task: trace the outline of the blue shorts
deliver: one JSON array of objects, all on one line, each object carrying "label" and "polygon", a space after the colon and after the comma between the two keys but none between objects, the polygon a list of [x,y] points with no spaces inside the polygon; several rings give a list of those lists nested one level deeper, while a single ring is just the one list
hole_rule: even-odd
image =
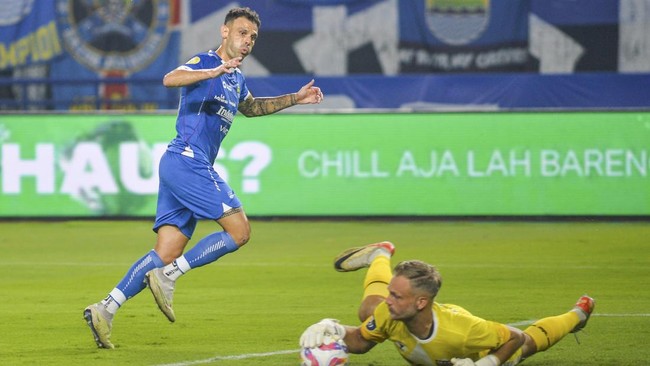
[{"label": "blue shorts", "polygon": [[159,166],[159,187],[156,217],[153,229],[156,233],[162,225],[170,225],[177,226],[186,237],[191,238],[199,219],[219,219],[228,209],[241,207],[241,203],[227,183],[218,175],[212,166],[194,159],[174,152],[166,151],[162,156]]}]

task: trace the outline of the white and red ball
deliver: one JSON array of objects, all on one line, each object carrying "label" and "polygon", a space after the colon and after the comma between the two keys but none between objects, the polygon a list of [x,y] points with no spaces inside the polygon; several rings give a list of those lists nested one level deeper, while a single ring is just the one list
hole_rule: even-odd
[{"label": "white and red ball", "polygon": [[349,359],[347,347],[342,339],[337,341],[329,337],[326,337],[324,344],[318,347],[312,348],[302,348],[300,353],[301,361],[301,366],[333,366],[348,365],[348,359]]}]

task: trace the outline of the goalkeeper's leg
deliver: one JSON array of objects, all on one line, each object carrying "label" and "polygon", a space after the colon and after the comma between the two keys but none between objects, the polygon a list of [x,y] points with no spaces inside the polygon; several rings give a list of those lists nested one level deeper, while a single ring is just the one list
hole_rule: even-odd
[{"label": "goalkeeper's leg", "polygon": [[342,272],[356,271],[361,268],[368,267],[368,270],[364,279],[364,289],[363,298],[358,311],[359,318],[362,322],[374,312],[375,307],[383,301],[388,295],[387,287],[392,277],[392,273],[390,259],[395,250],[394,245],[389,242],[385,241],[358,247],[350,248],[338,254],[334,260],[334,267],[337,271]]},{"label": "goalkeeper's leg", "polygon": [[574,333],[584,328],[595,306],[594,300],[587,296],[583,296],[578,301],[572,310],[560,315],[544,318],[537,321],[525,330],[526,340],[523,348],[522,359],[529,357],[538,352],[545,351],[561,340],[565,336],[570,333]]},{"label": "goalkeeper's leg", "polygon": [[381,251],[375,257],[370,264],[364,279],[364,289],[362,301],[357,313],[361,322],[365,321],[369,316],[373,314],[375,307],[383,301],[388,295],[387,287],[392,277],[391,263],[390,258],[392,253],[385,251]]}]

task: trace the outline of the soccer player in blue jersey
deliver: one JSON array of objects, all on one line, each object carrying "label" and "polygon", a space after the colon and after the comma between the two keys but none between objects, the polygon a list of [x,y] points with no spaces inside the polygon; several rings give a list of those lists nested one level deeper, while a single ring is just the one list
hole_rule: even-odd
[{"label": "soccer player in blue jersey", "polygon": [[347,250],[335,257],[334,268],[342,273],[368,267],[364,282],[364,292],[358,315],[362,325],[355,327],[343,325],[332,319],[325,319],[307,328],[300,338],[301,346],[310,348],[322,344],[326,334],[345,341],[350,353],[366,353],[379,343],[389,340],[394,343],[398,352],[409,364],[424,366],[514,366],[538,352],[547,350],[568,334],[578,332],[584,328],[595,306],[594,299],[583,295],[570,311],[558,315],[539,319],[523,331],[510,326],[476,317],[458,305],[436,303],[435,298],[442,284],[441,276],[435,267],[417,260],[399,262],[392,272],[390,261],[395,249],[391,242],[381,242]]},{"label": "soccer player in blue jersey", "polygon": [[[113,348],[110,338],[113,318],[118,309],[130,298],[142,291],[148,285],[160,309],[171,322],[175,321],[172,303],[175,280],[190,270],[208,264],[246,244],[250,235],[250,225],[241,203],[231,188],[212,168],[222,142],[230,129],[237,111],[249,117],[268,115],[297,104],[315,104],[323,101],[323,95],[312,79],[295,93],[272,97],[258,98],[251,94],[239,67],[244,58],[251,53],[257,39],[260,23],[259,15],[249,8],[234,8],[229,11],[220,30],[222,42],[217,50],[198,54],[182,65],[164,76],[163,83],[166,87],[181,87],[181,92],[176,127],[177,134],[161,159],[159,169],[160,181],[156,217],[153,229],[158,235],[154,249],[135,262],[122,279],[104,300],[86,307],[83,315],[92,332],[95,341],[100,348]],[[183,254],[199,219],[216,220],[221,229],[201,239],[187,252]]]}]

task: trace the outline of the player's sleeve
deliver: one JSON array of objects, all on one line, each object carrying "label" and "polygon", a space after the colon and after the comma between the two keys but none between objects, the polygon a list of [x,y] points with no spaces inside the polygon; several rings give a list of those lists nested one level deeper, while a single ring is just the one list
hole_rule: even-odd
[{"label": "player's sleeve", "polygon": [[377,306],[372,316],[371,316],[363,322],[360,328],[361,334],[364,339],[377,343],[381,343],[390,337],[390,316],[387,305],[383,302]]},{"label": "player's sleeve", "polygon": [[188,70],[196,70],[205,68],[204,65],[203,58],[200,54],[194,56],[183,64],[178,67],[177,69]]}]

